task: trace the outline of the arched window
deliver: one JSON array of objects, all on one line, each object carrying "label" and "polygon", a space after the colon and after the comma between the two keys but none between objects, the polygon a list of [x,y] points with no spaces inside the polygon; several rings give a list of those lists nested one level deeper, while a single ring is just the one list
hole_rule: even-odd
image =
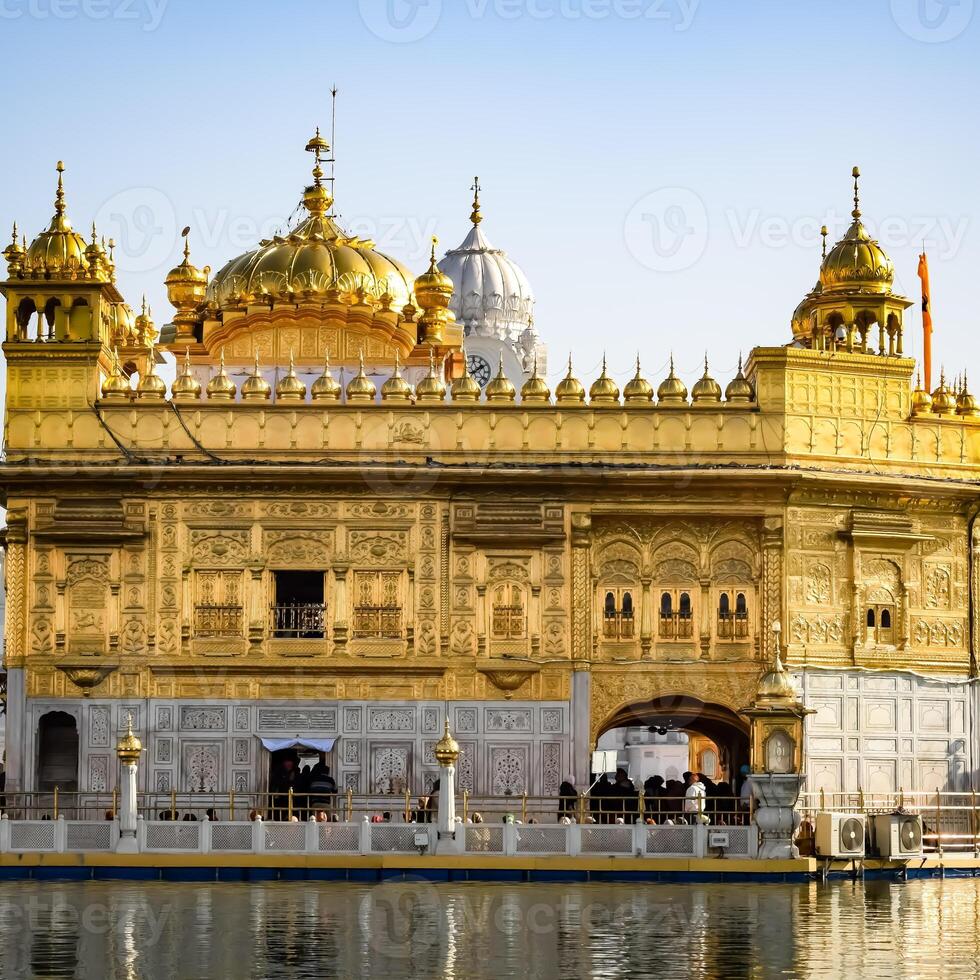
[{"label": "arched window", "polygon": [[748,623],[748,611],[747,598],[744,592],[737,593],[724,591],[719,594],[717,611],[718,615],[716,633],[718,640],[742,640],[747,639],[749,634]]},{"label": "arched window", "polygon": [[876,625],[876,614],[874,608],[869,608],[867,611],[867,627],[872,630]]},{"label": "arched window", "polygon": [[680,594],[679,611],[679,615],[683,618],[690,618],[692,614],[690,595],[686,591]]},{"label": "arched window", "polygon": [[891,629],[891,612],[886,608],[881,610],[880,623],[882,629]]},{"label": "arched window", "polygon": [[727,619],[730,615],[730,601],[728,593],[722,593],[719,599],[719,619]]},{"label": "arched window", "polygon": [[672,592],[664,591],[661,596],[660,607],[660,623],[659,636],[663,639],[689,639],[693,634],[693,612],[690,594],[686,591]]},{"label": "arched window", "polygon": [[736,616],[741,617],[746,617],[748,613],[746,597],[744,593],[738,593],[736,597]]},{"label": "arched window", "polygon": [[868,607],[866,615],[867,637],[867,644],[892,644],[894,640],[894,626],[896,615],[895,605],[887,603],[877,603]]},{"label": "arched window", "polygon": [[631,593],[627,591],[623,593],[621,608],[622,615],[625,617],[632,618],[633,614],[633,602]]},{"label": "arched window", "polygon": [[660,606],[661,616],[672,617],[672,595],[668,592],[664,592],[661,597]]},{"label": "arched window", "polygon": [[617,610],[616,609],[616,598],[613,592],[607,592],[605,597],[604,608],[604,614],[606,618],[615,618]]}]

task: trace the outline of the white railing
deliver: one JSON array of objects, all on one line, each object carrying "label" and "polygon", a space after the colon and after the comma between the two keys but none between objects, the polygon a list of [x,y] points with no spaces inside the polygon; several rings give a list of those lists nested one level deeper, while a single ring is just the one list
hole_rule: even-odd
[{"label": "white railing", "polygon": [[[458,823],[454,838],[440,842],[435,824],[354,821],[343,822],[217,821],[171,821],[138,819],[135,850],[142,853],[337,854],[433,854],[441,842],[440,853],[516,856],[525,855],[704,858],[713,856],[755,858],[758,850],[758,835],[755,826],[738,826],[618,824]],[[52,853],[113,852],[120,846],[119,820],[91,821],[56,820],[38,821],[10,820],[5,816],[0,819],[0,853]]]}]

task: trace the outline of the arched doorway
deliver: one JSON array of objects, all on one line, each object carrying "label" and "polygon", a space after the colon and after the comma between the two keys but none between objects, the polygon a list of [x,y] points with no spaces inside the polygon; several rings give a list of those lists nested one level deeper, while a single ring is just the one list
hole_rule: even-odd
[{"label": "arched doorway", "polygon": [[42,792],[49,792],[57,788],[65,792],[78,792],[79,742],[77,723],[74,717],[64,712],[48,712],[40,718],[38,728],[37,771],[37,789]]},{"label": "arched doorway", "polygon": [[[622,704],[605,719],[598,729],[596,748],[603,735],[614,730],[627,730],[637,734],[649,733],[651,746],[656,746],[672,733],[681,732],[687,735],[685,745],[689,744],[701,760],[714,754],[713,763],[717,765],[716,772],[735,784],[741,766],[749,762],[749,726],[747,721],[727,706],[702,700],[691,695],[672,694],[641,701]],[[687,764],[701,769],[694,760]],[[681,758],[689,758],[686,748]],[[631,773],[635,779],[638,773]]]}]

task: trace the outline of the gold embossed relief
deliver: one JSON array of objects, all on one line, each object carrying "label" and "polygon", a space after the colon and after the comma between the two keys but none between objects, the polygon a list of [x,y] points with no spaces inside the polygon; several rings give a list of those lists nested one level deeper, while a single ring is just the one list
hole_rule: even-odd
[{"label": "gold embossed relief", "polygon": [[109,604],[110,600],[110,576],[109,559],[107,555],[68,557],[66,581],[67,629],[69,651],[73,653],[92,654],[103,654],[107,652],[110,626]]}]

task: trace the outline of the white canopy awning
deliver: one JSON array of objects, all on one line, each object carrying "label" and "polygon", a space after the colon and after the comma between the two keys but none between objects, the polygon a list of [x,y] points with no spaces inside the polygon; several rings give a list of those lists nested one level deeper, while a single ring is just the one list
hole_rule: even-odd
[{"label": "white canopy awning", "polygon": [[307,748],[319,752],[329,753],[333,748],[336,742],[336,738],[314,738],[297,736],[290,738],[260,738],[263,745],[268,751],[273,752],[290,748]]}]

